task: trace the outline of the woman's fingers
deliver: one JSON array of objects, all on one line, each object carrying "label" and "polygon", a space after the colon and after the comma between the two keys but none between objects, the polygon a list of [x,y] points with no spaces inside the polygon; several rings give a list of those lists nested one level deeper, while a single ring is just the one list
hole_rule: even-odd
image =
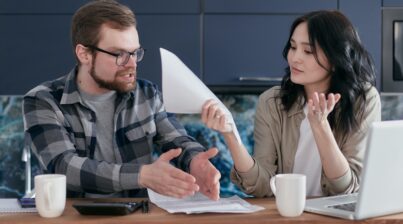
[{"label": "woman's fingers", "polygon": [[329,93],[326,98],[326,96],[324,93],[320,93],[314,92],[313,96],[312,94],[312,99],[308,99],[308,104],[309,108],[308,113],[309,111],[311,114],[322,115],[320,116],[325,115],[327,116],[330,112],[332,112],[335,106],[341,98],[341,96],[339,93],[335,94],[333,93]]},{"label": "woman's fingers", "polygon": [[212,99],[208,100],[207,100],[202,107],[202,111],[201,118],[203,122],[203,123],[207,123],[208,119],[209,110],[212,104],[213,104],[216,102]]},{"label": "woman's fingers", "polygon": [[323,113],[327,113],[327,105],[328,103],[326,97],[324,93],[321,93],[319,96],[319,101],[320,111]]}]

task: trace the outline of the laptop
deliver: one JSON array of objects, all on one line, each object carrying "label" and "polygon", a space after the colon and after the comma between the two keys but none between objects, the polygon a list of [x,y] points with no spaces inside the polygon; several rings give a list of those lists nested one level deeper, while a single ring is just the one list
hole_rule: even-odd
[{"label": "laptop", "polygon": [[397,213],[403,212],[403,120],[391,121],[374,122],[370,128],[366,146],[366,150],[361,177],[361,185],[358,193],[311,199],[307,199],[304,211],[347,219],[358,220]]}]

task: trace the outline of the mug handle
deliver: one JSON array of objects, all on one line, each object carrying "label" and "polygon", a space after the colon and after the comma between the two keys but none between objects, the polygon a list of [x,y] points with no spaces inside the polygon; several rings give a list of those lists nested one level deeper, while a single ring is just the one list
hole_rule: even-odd
[{"label": "mug handle", "polygon": [[46,183],[45,187],[46,195],[45,193],[46,197],[46,200],[45,198],[47,210],[51,210],[52,207],[53,209],[53,205],[52,201],[53,201],[51,197],[52,193],[51,194],[52,190],[52,183]]},{"label": "mug handle", "polygon": [[275,178],[277,177],[273,176],[270,180],[270,186],[272,191],[275,196],[276,194]]}]

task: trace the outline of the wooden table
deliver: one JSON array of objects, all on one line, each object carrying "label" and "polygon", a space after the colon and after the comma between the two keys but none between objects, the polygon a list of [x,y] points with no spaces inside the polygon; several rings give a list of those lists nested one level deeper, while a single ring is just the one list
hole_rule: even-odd
[{"label": "wooden table", "polygon": [[[265,207],[266,209],[259,212],[248,214],[218,214],[214,213],[196,214],[189,215],[183,214],[171,214],[150,203],[150,213],[142,213],[141,209],[129,215],[123,216],[84,216],[79,214],[72,206],[72,202],[82,201],[88,199],[68,199],[66,205],[63,215],[57,218],[42,218],[36,213],[0,213],[0,223],[26,223],[30,224],[41,223],[41,224],[52,223],[60,224],[67,223],[91,223],[95,224],[108,223],[116,223],[120,224],[131,223],[172,223],[176,224],[183,223],[191,224],[208,223],[224,223],[233,224],[240,223],[244,224],[259,223],[403,223],[403,213],[399,214],[360,221],[352,221],[335,218],[304,212],[301,216],[294,218],[281,217],[276,209],[274,199],[263,198],[265,199],[247,199],[248,202]],[[112,201],[141,201],[137,199],[112,199]]]}]

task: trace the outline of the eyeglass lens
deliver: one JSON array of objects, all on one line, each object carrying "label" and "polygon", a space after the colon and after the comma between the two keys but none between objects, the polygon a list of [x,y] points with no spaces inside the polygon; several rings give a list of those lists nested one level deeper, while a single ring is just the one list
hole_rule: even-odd
[{"label": "eyeglass lens", "polygon": [[131,55],[137,61],[135,62],[139,62],[143,59],[144,53],[144,49],[142,48],[138,48],[140,49],[137,49],[133,52],[126,52],[124,51],[119,53],[119,54],[116,59],[116,60],[117,65],[123,66],[124,65],[129,61]]}]

